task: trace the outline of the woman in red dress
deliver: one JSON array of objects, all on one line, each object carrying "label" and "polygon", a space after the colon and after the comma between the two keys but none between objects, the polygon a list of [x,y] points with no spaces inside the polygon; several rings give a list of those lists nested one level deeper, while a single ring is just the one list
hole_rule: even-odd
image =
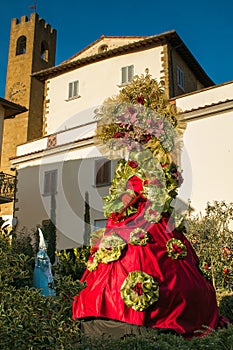
[{"label": "woman in red dress", "polygon": [[[102,150],[108,150],[109,158],[120,154],[124,148],[129,156],[118,161],[109,194],[104,200],[104,212],[108,220],[105,228],[93,232],[91,242],[91,253],[86,270],[81,280],[86,282],[86,287],[74,299],[72,309],[74,319],[84,320],[114,320],[122,324],[157,329],[170,330],[188,337],[193,336],[196,331],[218,328],[219,317],[214,287],[204,276],[199,268],[199,262],[194,250],[184,234],[185,230],[181,217],[176,213],[171,204],[177,194],[177,190],[181,182],[181,175],[172,157],[181,128],[176,115],[169,110],[161,98],[161,92],[153,79],[147,74],[144,78],[135,78],[132,84],[121,92],[119,101],[106,101],[99,114],[100,119],[97,130],[97,136],[101,141]],[[135,97],[132,104],[124,102],[132,102],[133,91],[137,91],[140,84],[140,95]],[[164,105],[164,113],[161,115],[161,105]],[[158,100],[156,104],[154,99],[156,95]]]},{"label": "woman in red dress", "polygon": [[[88,263],[88,267],[82,278],[86,283],[86,287],[74,298],[73,307],[73,318],[86,319],[91,317],[108,319],[151,328],[170,329],[180,334],[190,336],[205,326],[212,328],[216,328],[218,324],[218,311],[214,289],[210,282],[200,272],[198,259],[191,245],[180,229],[176,227],[176,219],[169,210],[162,212],[156,211],[149,197],[154,195],[147,190],[150,184],[140,170],[135,160],[128,161],[120,161],[115,172],[124,176],[125,172],[130,176],[126,182],[125,191],[119,198],[123,204],[121,212],[114,212],[109,215],[106,228],[94,233],[100,235],[92,238],[92,253]],[[156,187],[154,191],[158,193],[162,191],[159,183],[150,185]],[[160,203],[156,203],[158,208]]]}]

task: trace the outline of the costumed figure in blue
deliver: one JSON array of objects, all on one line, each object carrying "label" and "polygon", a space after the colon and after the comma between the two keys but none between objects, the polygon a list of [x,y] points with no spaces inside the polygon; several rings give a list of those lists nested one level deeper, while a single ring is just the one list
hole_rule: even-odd
[{"label": "costumed figure in blue", "polygon": [[48,296],[55,296],[54,282],[52,273],[51,268],[51,264],[50,259],[47,253],[47,247],[44,238],[43,234],[40,228],[38,228],[39,234],[39,250],[36,257],[35,264],[33,280],[33,284],[35,288],[40,289],[41,289],[41,295]]}]

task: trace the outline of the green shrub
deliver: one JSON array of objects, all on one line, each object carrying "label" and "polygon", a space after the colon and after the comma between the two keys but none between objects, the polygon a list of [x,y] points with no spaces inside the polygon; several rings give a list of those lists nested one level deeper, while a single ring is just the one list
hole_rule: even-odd
[{"label": "green shrub", "polygon": [[216,290],[220,289],[232,290],[233,286],[233,233],[230,228],[233,218],[233,203],[226,204],[224,201],[220,202],[214,200],[214,204],[207,203],[204,216],[200,215],[193,216],[191,214],[187,216],[187,231],[188,237],[192,244],[200,260],[200,268],[207,278],[211,279]]},{"label": "green shrub", "polygon": [[58,258],[58,263],[55,267],[55,272],[60,276],[71,276],[73,280],[76,280],[81,278],[86,268],[86,263],[90,254],[90,247],[86,246],[82,247],[80,247],[72,249],[60,251],[58,252],[57,250],[56,254]]},{"label": "green shrub", "polygon": [[216,294],[217,294],[217,298],[219,309],[220,314],[225,316],[226,317],[232,322],[233,322],[233,292],[230,292],[226,290],[218,290]]},{"label": "green shrub", "polygon": [[190,340],[186,340],[181,336],[170,334],[161,334],[155,330],[149,330],[141,335],[135,336],[128,336],[122,339],[114,339],[110,337],[82,337],[80,342],[77,342],[72,349],[89,350],[144,350],[204,350],[202,349],[211,350],[232,350],[233,342],[233,327],[229,326],[228,328],[217,331],[213,331],[208,335],[204,337],[196,337]]},{"label": "green shrub", "polygon": [[[43,229],[42,229],[45,240],[47,244],[47,253],[50,259],[52,265],[53,264],[55,263],[56,255],[56,227],[52,221],[53,220],[45,220],[41,223],[43,224]],[[38,238],[38,232],[36,232],[37,236]]]},{"label": "green shrub", "polygon": [[60,296],[52,297],[43,297],[37,289],[26,287],[18,289],[9,286],[0,292],[0,340],[1,348],[6,349],[29,349],[34,346],[37,349],[56,349],[62,346],[69,345],[79,340],[80,336],[77,322],[72,321],[70,314],[71,303]]},{"label": "green shrub", "polygon": [[[172,349],[187,350],[212,349],[217,350],[233,350],[233,326],[229,325],[226,329],[215,331],[207,329],[206,331],[211,333],[204,337],[199,337],[187,340],[180,336],[171,334],[161,334],[155,330],[149,330],[138,336],[126,336],[122,339],[114,339],[110,337],[89,338],[80,334],[78,321],[72,320],[71,309],[73,296],[78,294],[85,285],[79,281],[84,270],[89,253],[89,247],[79,248],[58,253],[58,263],[55,270],[55,279],[56,297],[43,297],[38,290],[32,287],[32,280],[35,252],[28,237],[13,236],[11,241],[7,232],[0,232],[0,349],[8,350],[12,349],[33,350],[37,349],[48,350],[68,350],[72,349],[91,350],[103,349],[108,350],[168,350]],[[217,292],[219,306],[221,314],[231,319],[233,314],[233,292],[228,290],[230,286],[223,283],[224,288]],[[191,232],[191,239],[195,238],[194,232],[199,233],[203,243],[197,244],[197,248],[209,243],[211,238],[212,245],[215,237],[215,245],[218,246],[218,239],[223,242],[223,238],[219,232],[223,232],[218,227],[218,234],[212,237],[213,229],[213,223],[210,227],[212,231],[208,231],[208,239],[202,235],[205,227],[201,221],[195,231],[193,225],[193,237]],[[207,253],[206,246],[203,250],[197,249],[198,253]],[[216,277],[217,286],[222,286],[221,281]],[[230,238],[226,243],[232,249]]]},{"label": "green shrub", "polygon": [[35,260],[36,250],[37,252],[36,246],[32,244],[32,233],[27,232],[25,228],[20,231],[12,230],[10,233],[12,237],[11,245],[13,250],[15,254],[23,254]]},{"label": "green shrub", "polygon": [[28,285],[32,285],[32,277],[33,271],[31,258],[23,254],[19,254],[14,251],[14,247],[11,244],[11,242],[8,237],[4,237],[4,236],[0,234],[0,288],[4,288],[6,286],[11,286],[19,288]]},{"label": "green shrub", "polygon": [[5,350],[12,349],[68,349],[80,339],[79,323],[72,320],[71,315],[71,309],[72,297],[77,294],[85,286],[77,280],[74,282],[70,276],[57,276],[56,297],[45,297],[40,294],[40,291],[32,287],[32,278],[33,268],[30,257],[24,254],[18,254],[14,245],[7,235],[0,233],[0,348]]}]

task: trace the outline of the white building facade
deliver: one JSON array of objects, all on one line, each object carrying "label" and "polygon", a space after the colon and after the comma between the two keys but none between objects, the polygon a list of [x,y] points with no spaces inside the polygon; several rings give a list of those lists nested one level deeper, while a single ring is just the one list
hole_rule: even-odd
[{"label": "white building facade", "polygon": [[[18,222],[18,229],[25,227],[30,231],[42,225],[44,221],[52,218],[57,228],[57,249],[71,248],[85,243],[87,230],[103,226],[105,222],[102,209],[102,197],[107,195],[114,171],[115,162],[102,159],[102,155],[94,144],[93,138],[96,128],[95,111],[106,98],[113,96],[136,75],[144,74],[146,69],[156,80],[164,82],[166,92],[176,103],[177,107],[183,111],[188,123],[184,141],[184,152],[182,156],[182,165],[184,169],[184,181],[179,196],[182,202],[190,201],[196,211],[202,210],[208,200],[217,199],[230,199],[231,195],[229,191],[231,170],[230,157],[232,157],[233,143],[230,138],[230,126],[233,122],[232,102],[229,97],[232,96],[233,82],[216,87],[204,72],[174,31],[157,36],[141,38],[136,37],[126,38],[102,37],[77,55],[56,67],[34,74],[37,78],[45,83],[44,126],[44,137],[18,146],[16,156],[10,161],[17,169],[18,182],[17,187],[17,198],[15,215]],[[177,46],[177,40],[184,48],[179,52],[173,47]],[[215,181],[221,181],[225,184],[213,187]],[[222,166],[228,166],[227,175]],[[84,223],[88,215],[90,222]],[[222,144],[217,147],[216,142]],[[224,158],[219,157],[224,153]],[[220,110],[223,106],[226,110]]]},{"label": "white building facade", "polygon": [[184,135],[184,148],[182,156],[182,165],[184,178],[184,182],[180,192],[180,197],[185,201],[189,200],[196,213],[204,213],[207,202],[224,201],[227,203],[233,202],[233,189],[232,185],[233,171],[233,140],[232,136],[233,120],[233,81],[223,84],[185,95],[176,99],[176,105],[184,112],[184,116],[187,121],[187,128]]}]

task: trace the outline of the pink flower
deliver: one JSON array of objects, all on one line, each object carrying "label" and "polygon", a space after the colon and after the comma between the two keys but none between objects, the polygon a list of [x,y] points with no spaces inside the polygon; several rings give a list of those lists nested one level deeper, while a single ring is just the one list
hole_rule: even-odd
[{"label": "pink flower", "polygon": [[137,120],[138,110],[131,107],[127,107],[125,112],[124,115],[117,119],[120,119],[125,124],[126,122],[130,124],[134,124]]},{"label": "pink flower", "polygon": [[183,180],[183,178],[180,172],[178,171],[177,171],[171,175],[177,180],[178,184],[182,184]]},{"label": "pink flower", "polygon": [[156,215],[158,213],[155,211],[151,208],[149,208],[148,213],[150,216]]},{"label": "pink flower", "polygon": [[158,138],[162,135],[166,134],[165,133],[164,128],[164,124],[163,120],[158,120],[156,124],[156,127],[154,135]]},{"label": "pink flower", "polygon": [[151,181],[150,184],[154,184],[158,187],[161,187],[162,186],[161,182],[157,179],[155,179]]}]

